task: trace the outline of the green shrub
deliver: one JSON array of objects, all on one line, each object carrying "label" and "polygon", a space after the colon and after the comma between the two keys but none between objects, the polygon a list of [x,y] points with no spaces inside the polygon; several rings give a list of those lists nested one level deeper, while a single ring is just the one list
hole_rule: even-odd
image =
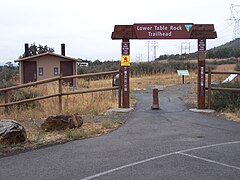
[{"label": "green shrub", "polygon": [[[184,62],[183,60],[170,60],[166,63],[162,63],[159,61],[144,62],[138,63],[133,62],[132,61],[130,71],[131,69],[131,76],[135,76],[133,77],[144,75],[151,75],[159,73],[177,72],[175,71],[181,69],[196,70],[197,68],[197,63]],[[109,71],[115,70],[119,70],[120,62],[118,61],[111,61],[101,62],[97,60],[96,61],[89,63],[89,67],[79,67],[78,69],[78,73],[80,74],[91,73]],[[99,77],[92,77],[89,79],[93,80],[109,78],[111,76],[103,76]]]},{"label": "green shrub", "polygon": [[240,63],[239,61],[236,65],[235,69],[236,71],[240,71]]},{"label": "green shrub", "polygon": [[157,61],[155,61],[153,62],[132,63],[131,66],[131,76],[133,77],[144,75],[151,75],[159,73],[163,73],[176,72],[176,71],[181,69],[196,70],[197,68],[197,64],[195,63],[185,62],[185,63],[182,61],[168,61],[168,63],[161,63]]},{"label": "green shrub", "polygon": [[[41,96],[43,95],[33,90],[29,89],[17,89],[19,90],[11,91],[10,92],[10,97],[9,101],[12,102],[19,101],[27,99],[29,99]],[[22,109],[31,108],[40,107],[40,103],[37,101],[33,101],[31,102],[27,102],[16,105],[17,107],[17,109]]]},{"label": "green shrub", "polygon": [[[240,109],[240,96],[239,92],[223,91],[213,91],[212,98],[212,108],[213,108],[219,111],[228,110],[233,111],[233,112]],[[223,84],[221,84],[221,87],[226,88],[239,88],[240,90],[240,81],[235,81],[235,82]]]}]

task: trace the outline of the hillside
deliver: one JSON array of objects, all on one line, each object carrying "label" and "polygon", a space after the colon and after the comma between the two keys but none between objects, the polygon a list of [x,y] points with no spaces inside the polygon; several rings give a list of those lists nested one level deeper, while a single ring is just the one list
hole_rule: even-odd
[{"label": "hillside", "polygon": [[[229,42],[214,48],[207,50],[206,56],[208,59],[215,58],[219,58],[217,59],[236,57],[240,57],[240,38],[239,38]],[[187,59],[191,60],[192,59],[197,59],[197,52],[196,52],[184,55],[175,54],[177,55],[160,55],[157,59],[156,57],[156,61],[163,60],[172,60]]]},{"label": "hillside", "polygon": [[231,41],[217,47],[213,48],[214,49],[230,48],[231,48],[235,49],[240,48],[240,38],[238,38],[236,39]]},{"label": "hillside", "polygon": [[240,38],[236,39],[220,46],[213,48],[207,51],[207,58],[225,58],[236,57],[240,57]]}]

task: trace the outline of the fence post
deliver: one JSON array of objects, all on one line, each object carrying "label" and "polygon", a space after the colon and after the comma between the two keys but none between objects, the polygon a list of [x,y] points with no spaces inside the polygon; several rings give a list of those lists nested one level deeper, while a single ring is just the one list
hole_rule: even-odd
[{"label": "fence post", "polygon": [[[113,73],[112,75],[112,87],[117,86],[120,84],[115,84],[115,78]],[[112,90],[112,97],[115,98],[117,97],[117,92],[114,90]],[[117,81],[117,80],[116,79],[116,81]]]},{"label": "fence post", "polygon": [[59,89],[59,113],[62,113],[62,75],[61,73],[58,81]]},{"label": "fence post", "polygon": [[208,109],[212,108],[211,107],[211,69],[209,66],[208,71]]},{"label": "fence post", "polygon": [[[8,92],[6,91],[4,91],[4,94],[5,104],[7,104],[9,99]],[[4,111],[6,112],[4,113],[9,113],[9,106],[7,105],[3,106],[5,107]]]},{"label": "fence post", "polygon": [[185,78],[183,74],[182,77],[182,84],[185,84],[185,79],[183,78]]}]

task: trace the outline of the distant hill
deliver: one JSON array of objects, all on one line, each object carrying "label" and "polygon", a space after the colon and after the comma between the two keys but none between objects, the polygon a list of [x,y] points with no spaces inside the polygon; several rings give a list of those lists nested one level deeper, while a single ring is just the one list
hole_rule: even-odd
[{"label": "distant hill", "polygon": [[240,48],[240,38],[238,38],[236,39],[231,41],[217,47],[213,48],[214,49],[230,48],[234,48],[235,49]]},{"label": "distant hill", "polygon": [[234,40],[222,45],[211,49],[207,51],[207,58],[225,58],[236,57],[240,57],[240,38],[238,38]]},{"label": "distant hill", "polygon": [[[240,38],[238,38],[229,42],[214,48],[207,50],[206,56],[208,59],[213,58],[220,58],[218,59],[225,58],[236,57],[240,57]],[[184,55],[175,54],[177,55],[160,55],[157,59],[156,57],[156,61],[165,60],[178,60],[183,58],[186,59],[197,59],[197,52],[196,52]]]}]

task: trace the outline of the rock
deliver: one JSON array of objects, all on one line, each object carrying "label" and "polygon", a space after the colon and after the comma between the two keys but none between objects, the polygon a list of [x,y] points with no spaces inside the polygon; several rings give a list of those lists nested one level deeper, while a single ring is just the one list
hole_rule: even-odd
[{"label": "rock", "polygon": [[17,121],[5,119],[4,120],[0,120],[0,144],[7,144],[7,145],[20,143],[25,141],[27,137],[26,131],[24,127],[19,123]]},{"label": "rock", "polygon": [[72,129],[73,128],[77,128],[82,126],[83,122],[83,120],[81,116],[75,115],[58,115],[56,116],[49,116],[44,122],[41,126],[42,129],[46,131],[63,130],[67,129],[68,128]]},{"label": "rock", "polygon": [[82,117],[77,115],[73,115],[70,119],[69,117],[69,127],[70,129],[74,128],[78,128],[82,126],[83,124],[83,118]]},{"label": "rock", "polygon": [[114,78],[113,82],[113,86],[118,86],[119,84],[119,74],[117,74]]}]

